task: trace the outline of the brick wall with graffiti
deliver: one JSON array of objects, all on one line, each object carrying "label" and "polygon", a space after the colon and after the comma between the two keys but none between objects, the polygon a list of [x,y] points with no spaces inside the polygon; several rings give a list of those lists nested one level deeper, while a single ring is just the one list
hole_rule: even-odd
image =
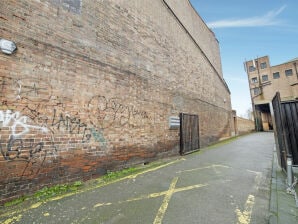
[{"label": "brick wall with graffiti", "polygon": [[[201,146],[205,146],[223,137],[230,135],[231,111],[230,94],[223,80],[218,61],[215,69],[211,62],[218,58],[218,44],[210,29],[204,29],[208,33],[204,48],[208,51],[207,42],[212,42],[209,53],[205,55],[199,47],[200,40],[194,41],[194,37],[186,33],[183,25],[168,8],[167,1],[159,0],[148,0],[114,1],[110,0],[94,1],[89,0],[59,1],[48,0],[40,1],[21,0],[17,1],[3,0],[0,5],[0,20],[1,38],[14,41],[19,49],[12,55],[0,54],[0,203],[49,185],[93,178],[104,174],[109,170],[119,169],[154,160],[165,156],[178,155],[179,149],[179,129],[169,129],[169,116],[178,116],[181,112],[199,115]],[[190,6],[180,10],[194,10]],[[212,54],[217,57],[208,59]],[[197,15],[196,19],[203,23]]]}]

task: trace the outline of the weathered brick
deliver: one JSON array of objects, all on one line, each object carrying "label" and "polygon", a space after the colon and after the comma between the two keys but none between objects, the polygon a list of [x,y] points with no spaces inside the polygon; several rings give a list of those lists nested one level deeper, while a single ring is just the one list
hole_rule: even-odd
[{"label": "weathered brick", "polygon": [[[31,192],[44,186],[80,179],[84,180],[104,174],[109,170],[113,170],[171,155],[177,155],[179,151],[179,129],[169,130],[169,116],[177,116],[181,113],[199,114],[200,145],[205,146],[231,134],[231,112],[230,93],[223,79],[218,43],[214,35],[196,13],[187,0],[158,0],[102,1],[80,0],[64,5],[51,0],[37,1],[20,0],[16,1],[2,0],[0,7],[0,20],[1,38],[12,40],[17,44],[18,50],[12,55],[0,54],[0,117],[4,122],[1,132],[0,182],[6,184],[8,194],[0,196],[1,201],[26,192]],[[168,9],[166,3],[176,15]]]}]

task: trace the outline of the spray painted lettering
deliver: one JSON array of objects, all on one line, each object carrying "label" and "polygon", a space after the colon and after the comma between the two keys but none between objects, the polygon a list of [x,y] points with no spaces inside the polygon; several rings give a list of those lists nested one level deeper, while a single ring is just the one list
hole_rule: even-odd
[{"label": "spray painted lettering", "polygon": [[106,141],[102,133],[99,128],[96,128],[96,126],[84,123],[81,119],[75,116],[71,116],[67,114],[65,115],[62,111],[58,112],[58,110],[54,108],[52,117],[49,117],[39,112],[42,109],[39,105],[34,108],[30,108],[29,106],[26,106],[23,111],[31,120],[40,125],[44,127],[47,127],[49,131],[53,137],[53,139],[55,135],[61,134],[65,132],[69,134],[82,134],[82,143],[90,143],[92,139],[96,142],[100,142],[102,146],[106,146]]},{"label": "spray painted lettering", "polygon": [[114,127],[120,127],[128,125],[134,127],[139,126],[143,124],[145,120],[151,120],[149,114],[145,111],[139,110],[133,105],[126,105],[120,102],[120,99],[114,98],[109,99],[104,96],[99,95],[93,97],[89,102],[88,106],[89,108],[89,117],[93,124],[100,124],[100,127],[105,128],[113,126]]},{"label": "spray painted lettering", "polygon": [[71,134],[80,134],[82,131],[83,130],[87,128],[87,125],[84,123],[80,121],[82,120],[76,117],[72,117],[69,115],[63,115],[61,112],[58,116],[55,108],[54,110],[53,117],[51,126],[57,128],[55,129],[59,130],[63,128],[68,132]]},{"label": "spray painted lettering", "polygon": [[15,161],[22,162],[26,163],[25,167],[24,167],[20,176],[28,176],[37,175],[42,167],[45,160],[47,156],[56,156],[56,150],[50,146],[45,146],[44,142],[40,142],[36,143],[34,139],[27,139],[15,138],[11,136],[4,148],[1,141],[0,144],[0,150],[2,155],[5,160],[10,161]]},{"label": "spray painted lettering", "polygon": [[15,138],[20,137],[25,134],[29,132],[32,129],[40,130],[40,131],[45,133],[49,130],[46,127],[31,125],[26,122],[28,122],[28,118],[27,116],[23,116],[19,113],[21,112],[13,112],[9,110],[5,111],[0,111],[0,122],[2,123],[2,127],[11,127],[11,135]]},{"label": "spray painted lettering", "polygon": [[15,79],[8,77],[1,77],[0,75],[0,95],[5,97],[7,101],[14,102],[22,100],[24,100],[32,102],[43,102],[43,103],[47,102],[51,99],[52,93],[52,87],[50,83],[44,80],[40,80],[35,78],[31,78]]},{"label": "spray painted lettering", "polygon": [[16,138],[11,137],[7,145],[6,149],[2,149],[2,145],[0,146],[1,152],[4,158],[5,159],[11,161],[16,159],[21,160],[29,161],[33,158],[34,158],[36,154],[42,152],[43,146],[44,148],[44,142],[34,143],[34,139],[26,139],[27,145],[26,144],[23,140],[19,138],[15,139]]}]

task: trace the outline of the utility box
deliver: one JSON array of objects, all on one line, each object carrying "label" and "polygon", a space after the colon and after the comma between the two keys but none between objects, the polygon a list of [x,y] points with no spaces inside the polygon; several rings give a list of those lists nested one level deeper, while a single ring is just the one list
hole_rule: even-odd
[{"label": "utility box", "polygon": [[170,116],[169,119],[169,128],[172,129],[179,129],[180,127],[180,118],[177,116]]}]

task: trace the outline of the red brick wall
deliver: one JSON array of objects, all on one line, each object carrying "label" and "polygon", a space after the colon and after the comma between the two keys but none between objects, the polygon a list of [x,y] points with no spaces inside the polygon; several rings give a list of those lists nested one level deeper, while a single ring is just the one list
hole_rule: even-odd
[{"label": "red brick wall", "polygon": [[[13,56],[0,53],[0,121],[1,125],[0,188],[1,201],[13,198],[24,193],[32,192],[44,186],[81,179],[88,179],[103,174],[108,170],[118,169],[162,157],[179,154],[179,130],[169,130],[169,116],[177,116],[182,112],[199,115],[201,146],[205,146],[223,137],[230,135],[231,107],[229,92],[223,81],[219,61],[215,68],[206,55],[213,55],[217,51],[219,56],[217,41],[213,35],[208,34],[208,41],[213,43],[210,47],[210,54],[205,54],[199,47],[201,40],[192,39],[162,0],[100,1],[73,1],[72,5],[58,4],[54,1],[1,0],[0,9],[0,38],[12,40],[17,44],[18,50]],[[192,10],[191,7],[180,10]],[[205,43],[204,52],[208,50]],[[195,17],[198,21],[202,22],[199,17]],[[206,32],[212,32],[204,28]]]}]

